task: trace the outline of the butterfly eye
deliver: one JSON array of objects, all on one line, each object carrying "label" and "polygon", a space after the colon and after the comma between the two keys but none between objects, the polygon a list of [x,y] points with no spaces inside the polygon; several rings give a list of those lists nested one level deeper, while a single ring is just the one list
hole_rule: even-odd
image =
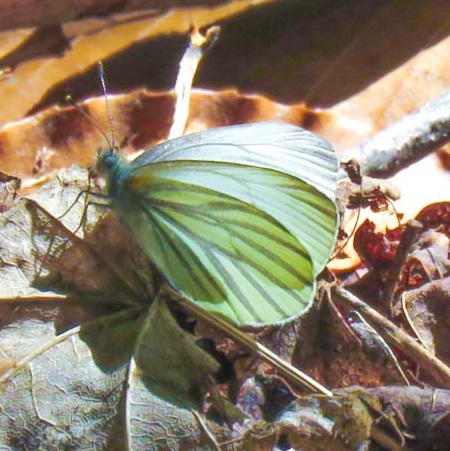
[{"label": "butterfly eye", "polygon": [[115,172],[119,164],[121,157],[114,150],[110,148],[102,149],[99,150],[95,168],[99,174],[106,174]]}]

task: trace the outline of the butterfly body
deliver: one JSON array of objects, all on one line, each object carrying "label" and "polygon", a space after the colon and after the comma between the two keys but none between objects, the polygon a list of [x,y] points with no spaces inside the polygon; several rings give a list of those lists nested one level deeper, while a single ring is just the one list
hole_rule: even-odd
[{"label": "butterfly body", "polygon": [[297,316],[309,306],[315,290],[315,277],[325,264],[333,248],[337,219],[334,197],[334,187],[337,174],[337,159],[331,147],[318,137],[297,127],[275,123],[225,127],[182,137],[162,144],[129,163],[113,150],[100,152],[97,168],[106,175],[109,195],[114,209],[131,229],[138,243],[174,287],[207,310],[218,314],[239,325],[275,323]]}]

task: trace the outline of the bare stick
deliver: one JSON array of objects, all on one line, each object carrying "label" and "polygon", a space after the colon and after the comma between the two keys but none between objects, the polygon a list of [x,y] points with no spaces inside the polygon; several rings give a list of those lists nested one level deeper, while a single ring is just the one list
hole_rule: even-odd
[{"label": "bare stick", "polygon": [[441,96],[425,105],[421,108],[388,127],[360,145],[347,151],[342,157],[342,161],[347,161],[353,158],[360,163],[362,173],[374,177],[386,178],[435,151],[450,141],[450,90],[446,90]]},{"label": "bare stick", "polygon": [[398,327],[384,317],[347,290],[341,287],[337,287],[332,291],[338,298],[341,303],[351,309],[357,310],[378,332],[388,343],[401,351],[423,367],[434,379],[441,388],[450,388],[450,368],[439,359],[429,352],[415,340]]},{"label": "bare stick", "polygon": [[187,121],[189,113],[190,96],[193,80],[201,60],[206,52],[217,40],[220,29],[216,26],[212,26],[206,31],[205,36],[201,34],[198,29],[194,28],[191,32],[190,39],[190,43],[179,63],[179,70],[174,90],[175,96],[175,108],[172,126],[169,133],[168,139],[172,139],[183,134]]}]

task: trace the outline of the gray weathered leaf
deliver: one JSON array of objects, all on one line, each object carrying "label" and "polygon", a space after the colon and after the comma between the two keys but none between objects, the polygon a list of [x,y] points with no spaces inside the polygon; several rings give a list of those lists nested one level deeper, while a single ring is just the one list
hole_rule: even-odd
[{"label": "gray weathered leaf", "polygon": [[[4,232],[0,238],[0,274],[3,282],[0,291],[0,446],[10,450],[33,449],[100,449],[123,450],[128,445],[130,450],[153,449],[181,449],[187,442],[189,449],[204,449],[209,443],[196,416],[191,411],[168,402],[164,397],[184,405],[201,404],[204,377],[217,369],[217,363],[196,345],[193,339],[176,324],[166,307],[148,309],[154,297],[153,275],[151,266],[132,242],[129,235],[112,215],[103,217],[104,211],[92,209],[78,237],[72,233],[79,227],[84,206],[71,209],[59,220],[58,216],[64,213],[58,206],[69,207],[82,187],[78,182],[76,172],[69,172],[67,177],[52,182],[35,197],[40,201],[21,199],[14,202],[9,210],[0,215],[0,223]],[[217,435],[229,439],[229,432],[220,426],[207,422]],[[176,369],[164,364],[167,356],[172,353]],[[136,367],[133,354],[139,363]]]}]

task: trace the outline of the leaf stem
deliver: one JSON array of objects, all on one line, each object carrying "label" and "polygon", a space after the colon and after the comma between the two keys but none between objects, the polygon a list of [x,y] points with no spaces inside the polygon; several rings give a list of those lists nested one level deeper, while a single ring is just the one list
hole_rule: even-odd
[{"label": "leaf stem", "polygon": [[309,376],[282,359],[267,348],[259,343],[247,334],[221,318],[205,311],[181,295],[170,287],[166,285],[162,290],[166,290],[166,298],[177,303],[182,305],[190,314],[222,333],[239,344],[244,348],[262,359],[278,370],[281,375],[296,385],[305,386],[314,392],[319,393],[328,397],[332,397],[333,393],[328,389]]}]

